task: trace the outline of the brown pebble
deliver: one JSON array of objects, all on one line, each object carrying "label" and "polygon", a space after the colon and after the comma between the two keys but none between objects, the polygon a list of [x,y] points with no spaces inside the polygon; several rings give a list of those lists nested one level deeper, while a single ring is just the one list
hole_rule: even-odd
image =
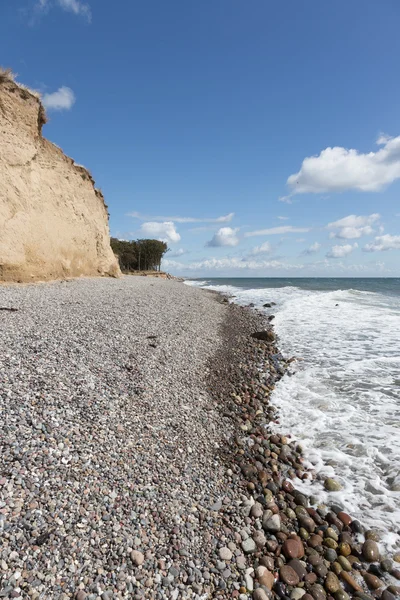
[{"label": "brown pebble", "polygon": [[337,515],[337,516],[342,522],[345,526],[349,526],[351,524],[352,520],[352,519],[347,513],[343,512],[339,512]]},{"label": "brown pebble", "polygon": [[298,575],[294,569],[288,565],[285,565],[280,568],[279,574],[281,580],[288,585],[295,586],[300,582],[300,579]]},{"label": "brown pebble", "polygon": [[365,581],[369,588],[374,590],[378,589],[384,585],[382,581],[377,577],[369,573],[365,572],[363,572],[363,577]]},{"label": "brown pebble", "polygon": [[266,589],[272,590],[272,588],[275,582],[275,579],[273,573],[269,571],[266,567],[262,566],[258,566],[256,570],[256,574],[257,580],[260,584],[266,587],[268,588]]},{"label": "brown pebble", "polygon": [[339,553],[343,556],[348,557],[351,553],[351,548],[349,544],[345,543],[341,543],[338,548]]},{"label": "brown pebble", "polygon": [[315,534],[309,537],[308,544],[311,548],[315,548],[317,546],[321,546],[323,542],[323,538],[319,535]]},{"label": "brown pebble", "polygon": [[325,583],[324,584],[327,591],[333,594],[337,592],[340,588],[340,583],[337,577],[333,572],[329,572],[326,577]]},{"label": "brown pebble", "polygon": [[265,555],[260,558],[260,565],[264,566],[271,571],[275,570],[274,569],[274,561],[272,557]]},{"label": "brown pebble", "polygon": [[340,574],[341,579],[347,583],[353,590],[361,592],[363,591],[362,589],[348,572],[344,571],[343,570]]},{"label": "brown pebble", "polygon": [[[317,580],[317,575],[313,572],[309,572],[311,573],[307,573],[307,574],[304,579],[305,579],[306,582],[312,584],[316,582]],[[304,596],[303,597],[304,599]]]},{"label": "brown pebble", "polygon": [[374,562],[379,560],[380,556],[379,548],[377,544],[374,540],[370,539],[367,539],[364,543],[362,547],[362,553],[365,559],[369,562]]},{"label": "brown pebble", "polygon": [[287,539],[284,543],[282,549],[284,556],[291,559],[300,558],[304,557],[304,547],[302,542],[299,537],[295,539]]}]

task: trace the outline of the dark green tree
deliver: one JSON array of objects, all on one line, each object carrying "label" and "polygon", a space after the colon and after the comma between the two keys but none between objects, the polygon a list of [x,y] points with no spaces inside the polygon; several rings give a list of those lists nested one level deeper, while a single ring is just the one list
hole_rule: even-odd
[{"label": "dark green tree", "polygon": [[167,244],[161,241],[152,239],[142,239],[134,241],[129,241],[119,240],[115,238],[111,238],[111,246],[119,261],[121,270],[127,272],[139,270],[160,270],[162,258],[168,250]]}]

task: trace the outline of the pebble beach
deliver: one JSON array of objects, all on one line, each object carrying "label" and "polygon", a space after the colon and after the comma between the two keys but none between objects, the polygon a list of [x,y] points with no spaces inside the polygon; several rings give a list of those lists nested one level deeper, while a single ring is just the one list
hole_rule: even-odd
[{"label": "pebble beach", "polygon": [[[351,598],[393,600],[400,592],[400,554],[386,556],[377,531],[367,530],[340,505],[323,506],[294,488],[292,481],[316,477],[304,465],[301,447],[289,436],[272,431],[279,414],[269,400],[278,380],[289,376],[295,357],[282,357],[271,323],[254,310],[233,305],[224,296],[174,281],[145,277],[124,277],[120,279],[84,279],[23,286],[0,286],[0,598],[76,600],[157,599],[221,599],[347,600]],[[322,484],[332,493],[340,485],[335,479],[326,478]]]}]

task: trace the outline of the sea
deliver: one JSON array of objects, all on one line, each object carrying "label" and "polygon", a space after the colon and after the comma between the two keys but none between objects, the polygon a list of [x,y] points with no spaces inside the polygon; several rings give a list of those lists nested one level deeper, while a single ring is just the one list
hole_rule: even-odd
[{"label": "sea", "polygon": [[[278,422],[273,424],[274,431],[292,435],[303,447],[307,465],[322,477],[335,477],[343,485],[340,492],[326,493],[319,478],[312,481],[296,481],[296,487],[309,495],[317,496],[319,502],[339,505],[369,528],[380,529],[383,543],[389,551],[400,547],[400,278],[213,278],[185,282],[190,285],[203,287],[232,295],[231,301],[241,305],[253,304],[267,315],[275,315],[273,322],[278,339],[278,346],[285,357],[297,357],[288,374],[283,377],[272,394],[271,401],[279,410]],[[271,308],[263,308],[264,303],[277,303]]]}]

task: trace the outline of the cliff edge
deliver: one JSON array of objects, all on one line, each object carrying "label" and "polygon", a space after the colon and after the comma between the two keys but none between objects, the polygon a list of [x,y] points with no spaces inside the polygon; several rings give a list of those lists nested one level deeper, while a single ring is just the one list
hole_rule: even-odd
[{"label": "cliff edge", "polygon": [[76,164],[57,147],[42,136],[42,127],[46,120],[45,113],[39,95],[16,83],[10,73],[0,70],[0,281],[25,281],[45,280],[84,275],[88,276],[101,275],[116,276],[120,273],[118,264],[110,245],[107,208],[101,191],[95,188],[93,177],[85,168]]}]

